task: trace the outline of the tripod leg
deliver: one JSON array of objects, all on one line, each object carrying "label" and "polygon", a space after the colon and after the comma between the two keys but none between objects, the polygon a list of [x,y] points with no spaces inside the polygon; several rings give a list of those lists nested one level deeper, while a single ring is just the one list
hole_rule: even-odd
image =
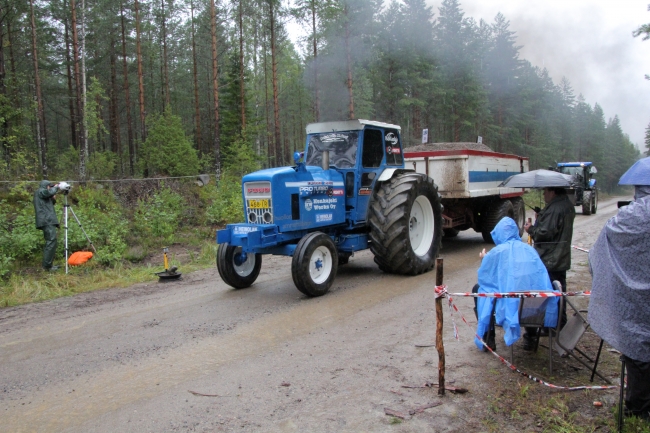
[{"label": "tripod leg", "polygon": [[84,234],[86,238],[90,244],[94,252],[97,253],[97,252],[92,241],[90,239],[86,232],[77,216],[71,206],[69,208],[71,212],[78,224]]}]

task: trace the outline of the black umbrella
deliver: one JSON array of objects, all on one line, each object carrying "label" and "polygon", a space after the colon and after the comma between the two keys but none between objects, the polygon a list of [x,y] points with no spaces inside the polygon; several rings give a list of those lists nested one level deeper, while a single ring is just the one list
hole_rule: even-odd
[{"label": "black umbrella", "polygon": [[523,188],[551,188],[556,187],[569,188],[573,186],[573,180],[571,175],[563,174],[555,171],[540,169],[510,176],[499,185],[500,187]]}]

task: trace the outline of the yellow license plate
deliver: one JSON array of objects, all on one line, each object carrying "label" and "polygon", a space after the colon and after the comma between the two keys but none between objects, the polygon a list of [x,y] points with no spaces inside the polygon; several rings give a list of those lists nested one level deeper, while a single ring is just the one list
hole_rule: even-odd
[{"label": "yellow license plate", "polygon": [[269,206],[269,200],[267,199],[260,199],[258,200],[249,200],[248,203],[248,207],[250,208],[257,209],[261,209],[268,208]]}]

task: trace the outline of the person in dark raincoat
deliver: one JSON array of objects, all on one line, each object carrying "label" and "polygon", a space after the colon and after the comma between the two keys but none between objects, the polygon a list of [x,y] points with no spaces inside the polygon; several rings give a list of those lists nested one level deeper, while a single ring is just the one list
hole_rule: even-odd
[{"label": "person in dark raincoat", "polygon": [[[478,282],[473,291],[483,293],[526,291],[552,291],[553,287],[548,277],[547,271],[538,254],[533,248],[521,240],[516,222],[511,217],[504,217],[497,224],[491,233],[496,246],[486,254],[481,253],[483,259],[478,271]],[[476,303],[478,324],[477,335],[483,336],[487,334],[488,341],[494,339],[494,331],[490,324],[493,310],[496,323],[504,328],[504,339],[507,346],[514,344],[520,338],[520,330],[518,313],[520,300],[516,298],[509,298],[499,299],[494,309],[495,298],[478,298]],[[550,298],[546,308],[545,323],[548,327],[557,323],[557,298]],[[484,348],[479,340],[475,338],[475,343],[479,349]],[[494,350],[491,343],[487,345]]]},{"label": "person in dark raincoat", "polygon": [[618,213],[607,222],[589,253],[589,261],[593,279],[588,318],[592,329],[609,344],[620,352],[627,371],[627,387],[625,397],[625,413],[650,420],[650,272],[648,268],[650,261],[650,187],[650,157],[638,161],[622,176],[619,185],[635,185],[635,201],[619,209]]},{"label": "person in dark raincoat", "polygon": [[53,266],[53,261],[57,246],[57,231],[59,224],[54,208],[55,200],[55,196],[58,191],[58,186],[47,180],[42,180],[34,195],[33,201],[35,212],[36,228],[42,230],[44,235],[45,243],[43,254],[42,266],[44,270],[49,271],[59,269]]},{"label": "person in dark raincoat", "polygon": [[[544,188],[543,196],[546,206],[538,214],[535,224],[526,223],[524,228],[534,241],[534,246],[547,270],[550,281],[559,281],[562,287],[562,291],[566,293],[566,272],[571,266],[571,246],[575,213],[574,205],[568,197],[564,188]],[[532,350],[534,343],[532,335],[533,328],[524,335],[525,342],[524,350]],[[563,313],[561,320],[561,327],[563,327],[567,320],[565,307]]]}]

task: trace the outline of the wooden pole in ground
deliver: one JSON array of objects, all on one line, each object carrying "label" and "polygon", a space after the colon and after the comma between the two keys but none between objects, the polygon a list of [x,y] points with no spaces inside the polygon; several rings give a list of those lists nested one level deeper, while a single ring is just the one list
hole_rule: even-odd
[{"label": "wooden pole in ground", "polygon": [[[443,339],[443,316],[442,297],[440,296],[435,299],[436,315],[436,348],[438,352],[439,361],[438,368],[438,395],[445,395],[445,357]],[[443,259],[439,258],[436,261],[436,286],[441,286],[443,283]]]}]

